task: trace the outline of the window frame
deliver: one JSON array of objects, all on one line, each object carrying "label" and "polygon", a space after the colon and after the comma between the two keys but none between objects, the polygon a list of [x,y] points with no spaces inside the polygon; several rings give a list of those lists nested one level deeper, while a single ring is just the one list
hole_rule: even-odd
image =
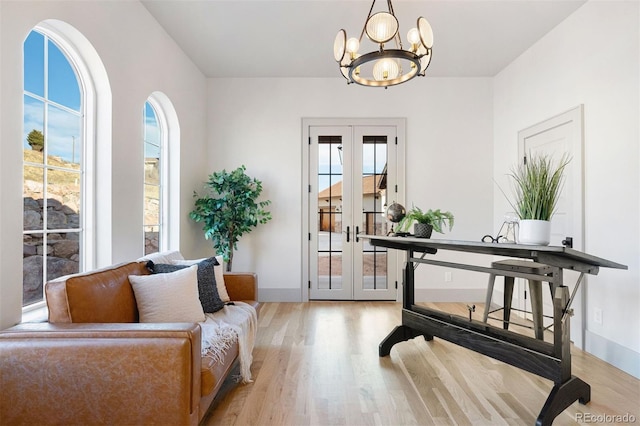
[{"label": "window frame", "polygon": [[[75,74],[80,94],[80,109],[76,111],[49,99],[47,89],[42,97],[26,90],[23,83],[22,96],[23,106],[26,96],[44,103],[43,132],[46,136],[48,105],[52,105],[58,108],[78,114],[80,120],[81,158],[79,159],[80,191],[79,221],[78,228],[49,230],[45,222],[39,233],[43,235],[62,231],[78,233],[79,237],[79,248],[78,271],[82,272],[93,268],[95,252],[94,234],[93,230],[95,225],[95,180],[94,169],[96,129],[95,108],[91,106],[95,103],[95,91],[91,83],[90,74],[81,57],[80,53],[75,49],[73,44],[62,32],[57,30],[54,25],[49,25],[46,20],[31,28],[23,44],[32,32],[37,32],[44,36],[45,52],[48,48],[46,43],[50,40],[64,56]],[[36,312],[46,307],[46,299],[44,285],[51,278],[47,278],[46,253],[43,262],[42,300],[22,306],[23,317]],[[47,184],[47,172],[50,168],[43,159],[42,165],[35,165],[43,168],[43,189]],[[43,52],[44,58],[44,67],[45,89],[47,84],[49,70],[47,54]],[[23,156],[22,161],[22,171],[24,174],[25,167],[34,165],[25,161]],[[23,225],[22,235],[33,234],[33,230],[25,230]],[[24,68],[25,58],[23,55],[23,80],[25,72]],[[21,181],[24,189],[24,176]],[[45,142],[44,156],[47,151]],[[43,243],[47,240],[44,236]]]},{"label": "window frame", "polygon": [[[145,138],[146,114],[145,112],[146,104],[149,103],[155,114],[159,132],[159,161],[160,165],[159,170],[159,212],[158,235],[158,252],[169,250],[169,229],[170,225],[169,208],[169,128],[167,117],[163,108],[162,103],[155,94],[151,94],[147,99],[143,107],[143,162],[146,161],[145,152],[146,145],[148,142]],[[144,185],[146,185],[146,177],[143,177],[143,244],[142,251],[143,255],[151,254],[146,252],[146,228],[147,226],[144,222],[145,207]]]}]

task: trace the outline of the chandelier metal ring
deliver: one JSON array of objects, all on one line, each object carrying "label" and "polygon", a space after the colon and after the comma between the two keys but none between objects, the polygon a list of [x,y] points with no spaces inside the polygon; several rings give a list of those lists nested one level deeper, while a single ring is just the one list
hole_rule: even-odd
[{"label": "chandelier metal ring", "polygon": [[[421,65],[419,56],[411,52],[398,49],[390,49],[388,50],[371,52],[360,56],[352,61],[350,65],[348,74],[350,79],[357,84],[376,87],[383,87],[395,85],[408,81],[417,75]],[[414,66],[410,66],[410,71],[394,78],[383,80],[377,80],[374,78],[368,78],[358,75],[358,69],[363,65],[368,63],[390,58],[404,60],[411,62]]]}]

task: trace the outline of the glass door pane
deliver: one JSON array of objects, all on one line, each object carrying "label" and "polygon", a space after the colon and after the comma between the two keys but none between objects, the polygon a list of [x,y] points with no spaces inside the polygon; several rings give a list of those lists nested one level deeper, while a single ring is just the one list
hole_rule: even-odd
[{"label": "glass door pane", "polygon": [[349,168],[346,162],[350,155],[350,137],[351,129],[347,127],[317,127],[311,132],[310,167],[311,181],[309,226],[310,232],[310,299],[321,299],[348,300],[353,298],[351,261],[351,251],[353,227],[351,223],[350,206],[350,187]]},{"label": "glass door pane", "polygon": [[[385,218],[383,206],[386,198],[387,168],[387,135],[365,136],[362,142],[362,180],[363,184],[362,199],[363,204],[361,229],[365,233],[371,235],[387,235],[387,222]],[[364,240],[362,249],[363,255],[363,288],[370,290],[387,289],[387,248],[373,247]]]},{"label": "glass door pane", "polygon": [[342,208],[343,176],[342,155],[342,136],[318,136],[318,143],[318,219],[318,238],[317,245],[318,267],[317,271],[318,277],[318,288],[324,290],[343,289],[342,276],[343,247],[342,240]]},{"label": "glass door pane", "polygon": [[[354,194],[358,193],[358,201],[353,210],[360,212],[356,232],[369,235],[386,235],[390,227],[385,214],[388,200],[395,194],[395,161],[389,161],[394,157],[395,127],[381,126],[355,128],[355,146],[357,146],[357,169],[359,173],[358,181],[355,185]],[[367,300],[396,300],[395,280],[391,281],[389,272],[392,267],[387,249],[371,246],[368,239],[358,239],[355,247],[354,262],[354,294],[356,299]]]}]

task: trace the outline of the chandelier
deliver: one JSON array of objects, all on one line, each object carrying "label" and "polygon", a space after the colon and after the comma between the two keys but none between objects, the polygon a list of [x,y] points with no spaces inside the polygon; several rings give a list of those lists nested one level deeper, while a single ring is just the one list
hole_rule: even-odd
[{"label": "chandelier", "polygon": [[[418,75],[423,77],[431,61],[433,40],[433,31],[428,21],[423,17],[418,18],[416,27],[408,31],[407,38],[410,48],[404,50],[399,32],[399,24],[393,10],[391,0],[387,0],[388,11],[382,11],[372,14],[376,0],[374,0],[359,38],[354,37],[347,39],[347,32],[342,28],[336,36],[334,43],[334,58],[338,62],[341,73],[347,80],[348,84],[355,83],[366,86],[385,87],[396,85],[407,81]],[[358,53],[365,33],[369,40],[377,45],[377,49],[365,54]]]}]

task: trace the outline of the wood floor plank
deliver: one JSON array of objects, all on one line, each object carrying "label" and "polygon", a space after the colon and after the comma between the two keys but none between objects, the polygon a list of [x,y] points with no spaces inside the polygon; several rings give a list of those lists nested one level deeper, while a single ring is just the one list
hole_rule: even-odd
[{"label": "wood floor plank", "polygon": [[[242,385],[229,378],[202,422],[203,426],[232,425],[309,425],[532,425],[553,386],[552,382],[437,338],[428,342],[421,337],[396,344],[388,357],[378,358],[378,345],[401,320],[401,305],[393,302],[312,302],[308,303],[263,303],[260,314],[252,371],[255,382]],[[553,426],[576,425],[580,416],[631,415],[640,423],[640,381],[591,355],[572,347],[573,373],[592,386],[592,400],[587,406],[576,402],[556,418]],[[426,304],[430,307],[464,316],[469,314],[465,304]],[[477,320],[484,307],[478,305],[473,316]],[[522,334],[533,333],[523,327]]]}]

